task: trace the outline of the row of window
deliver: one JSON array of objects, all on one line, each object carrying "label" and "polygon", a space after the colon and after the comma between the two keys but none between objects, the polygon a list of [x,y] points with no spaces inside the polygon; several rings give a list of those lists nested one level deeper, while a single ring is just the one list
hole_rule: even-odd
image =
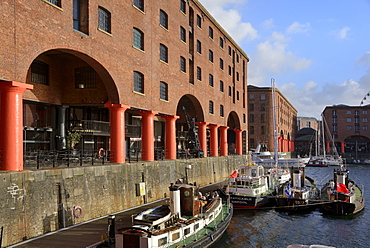
[{"label": "row of window", "polygon": [[[336,117],[332,117],[332,123],[334,124],[338,123],[338,118]],[[360,119],[359,117],[355,117],[354,119],[354,123],[360,123]],[[352,118],[351,117],[347,117],[349,118],[346,118],[346,122],[352,122]],[[368,122],[368,118],[364,117],[363,119],[362,117],[362,122]]]},{"label": "row of window", "polygon": [[[332,116],[335,117],[337,116],[337,110],[332,110]],[[360,112],[359,110],[355,110],[354,113],[355,116],[359,116]],[[367,110],[362,110],[361,113],[365,115],[369,113],[368,112]],[[346,114],[352,114],[352,111],[350,110],[348,110],[347,109]]]},{"label": "row of window", "polygon": [[[360,132],[360,125],[355,125],[354,128],[355,132]],[[338,132],[338,130],[337,125],[333,125],[332,127],[332,131],[334,132]],[[354,126],[347,126],[346,129],[348,131],[352,131],[353,127]],[[369,130],[368,127],[369,126],[362,126],[362,130],[365,131]]]}]

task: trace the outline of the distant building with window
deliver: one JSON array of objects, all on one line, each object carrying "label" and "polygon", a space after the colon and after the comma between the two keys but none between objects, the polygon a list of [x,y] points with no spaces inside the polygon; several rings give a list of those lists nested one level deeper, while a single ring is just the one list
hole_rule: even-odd
[{"label": "distant building with window", "polygon": [[[247,150],[246,120],[248,56],[198,1],[136,0],[130,1],[112,0],[108,1],[94,0],[45,0],[25,1],[3,0],[1,25],[0,70],[2,98],[11,97],[13,101],[22,100],[16,104],[2,105],[0,111],[3,116],[0,134],[8,135],[7,130],[12,128],[13,122],[22,125],[11,139],[1,139],[0,150],[4,150],[0,167],[9,156],[7,152],[14,143],[25,153],[39,151],[77,149],[93,152],[103,148],[109,152],[110,162],[124,163],[127,157],[138,155],[142,161],[154,161],[156,150],[163,151],[166,159],[177,159],[188,146],[185,138],[189,131],[187,114],[195,121],[201,149],[205,156],[224,156],[230,154],[245,154]],[[69,147],[69,132],[82,134],[75,147]],[[15,113],[14,122],[5,117],[5,113]],[[289,139],[291,133],[282,128],[284,139]],[[290,125],[292,121],[281,117],[285,124]],[[132,156],[131,150],[139,153]],[[18,95],[12,95],[15,88]]]},{"label": "distant building with window", "polygon": [[[273,114],[272,91],[272,87],[259,87],[251,85],[248,85],[248,113],[249,149],[255,149],[259,143],[267,143],[268,148],[272,153],[274,150],[274,135]],[[278,138],[278,152],[294,152],[294,141],[297,129],[297,111],[294,107],[277,88],[275,90],[275,101],[276,131]]]},{"label": "distant building with window", "polygon": [[370,105],[362,106],[334,105],[325,107],[323,113],[324,119],[324,123],[327,128],[325,131],[325,136],[327,151],[330,151],[330,142],[333,140],[338,152],[346,155],[346,157],[356,157],[370,152]]},{"label": "distant building with window", "polygon": [[297,117],[297,130],[299,130],[303,128],[311,128],[315,130],[318,130],[319,125],[319,121],[314,117]]}]

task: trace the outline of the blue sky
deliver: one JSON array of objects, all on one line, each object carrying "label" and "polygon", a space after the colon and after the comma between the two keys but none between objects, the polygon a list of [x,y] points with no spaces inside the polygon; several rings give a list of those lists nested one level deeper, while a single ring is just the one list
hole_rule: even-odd
[{"label": "blue sky", "polygon": [[[339,104],[359,105],[365,96],[370,90],[370,0],[305,0],[199,0],[220,24],[248,55],[250,59],[248,66],[248,84],[259,86],[270,86],[271,77],[275,79],[277,87],[293,105],[298,111],[298,116],[315,117],[319,119],[321,113],[325,107]],[[363,103],[370,104],[370,98]]]}]

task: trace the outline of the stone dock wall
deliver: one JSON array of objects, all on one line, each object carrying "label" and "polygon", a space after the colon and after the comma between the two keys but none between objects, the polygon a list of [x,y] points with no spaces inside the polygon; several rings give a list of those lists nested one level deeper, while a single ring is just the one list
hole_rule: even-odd
[{"label": "stone dock wall", "polygon": [[[11,172],[0,171],[0,231],[3,226],[2,247],[10,245],[65,227],[80,223],[149,202],[165,198],[169,195],[168,187],[178,179],[184,179],[188,178],[189,182],[196,182],[200,186],[209,184],[227,179],[234,169],[245,162],[245,156],[224,156],[217,157],[182,160],[175,160],[121,164],[111,164],[96,166],[85,166],[69,168],[58,168],[33,171]],[[76,206],[81,208],[83,213],[78,209],[74,211]]]}]

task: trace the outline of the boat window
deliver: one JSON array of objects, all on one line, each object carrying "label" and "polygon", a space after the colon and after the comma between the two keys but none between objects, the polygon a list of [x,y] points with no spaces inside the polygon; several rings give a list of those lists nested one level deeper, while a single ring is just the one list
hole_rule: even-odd
[{"label": "boat window", "polygon": [[209,220],[212,220],[213,218],[213,214],[209,216]]},{"label": "boat window", "polygon": [[167,237],[165,237],[158,240],[158,246],[162,246],[166,244],[167,244]]},{"label": "boat window", "polygon": [[190,232],[190,228],[186,228],[184,231],[184,236],[189,234]]},{"label": "boat window", "polygon": [[257,176],[257,172],[256,169],[252,169],[252,177],[256,177]]},{"label": "boat window", "polygon": [[175,232],[177,233],[173,233],[172,236],[172,241],[174,241],[180,238],[180,232]]},{"label": "boat window", "polygon": [[194,230],[195,232],[198,228],[199,230],[199,223],[196,223],[194,226]]}]

